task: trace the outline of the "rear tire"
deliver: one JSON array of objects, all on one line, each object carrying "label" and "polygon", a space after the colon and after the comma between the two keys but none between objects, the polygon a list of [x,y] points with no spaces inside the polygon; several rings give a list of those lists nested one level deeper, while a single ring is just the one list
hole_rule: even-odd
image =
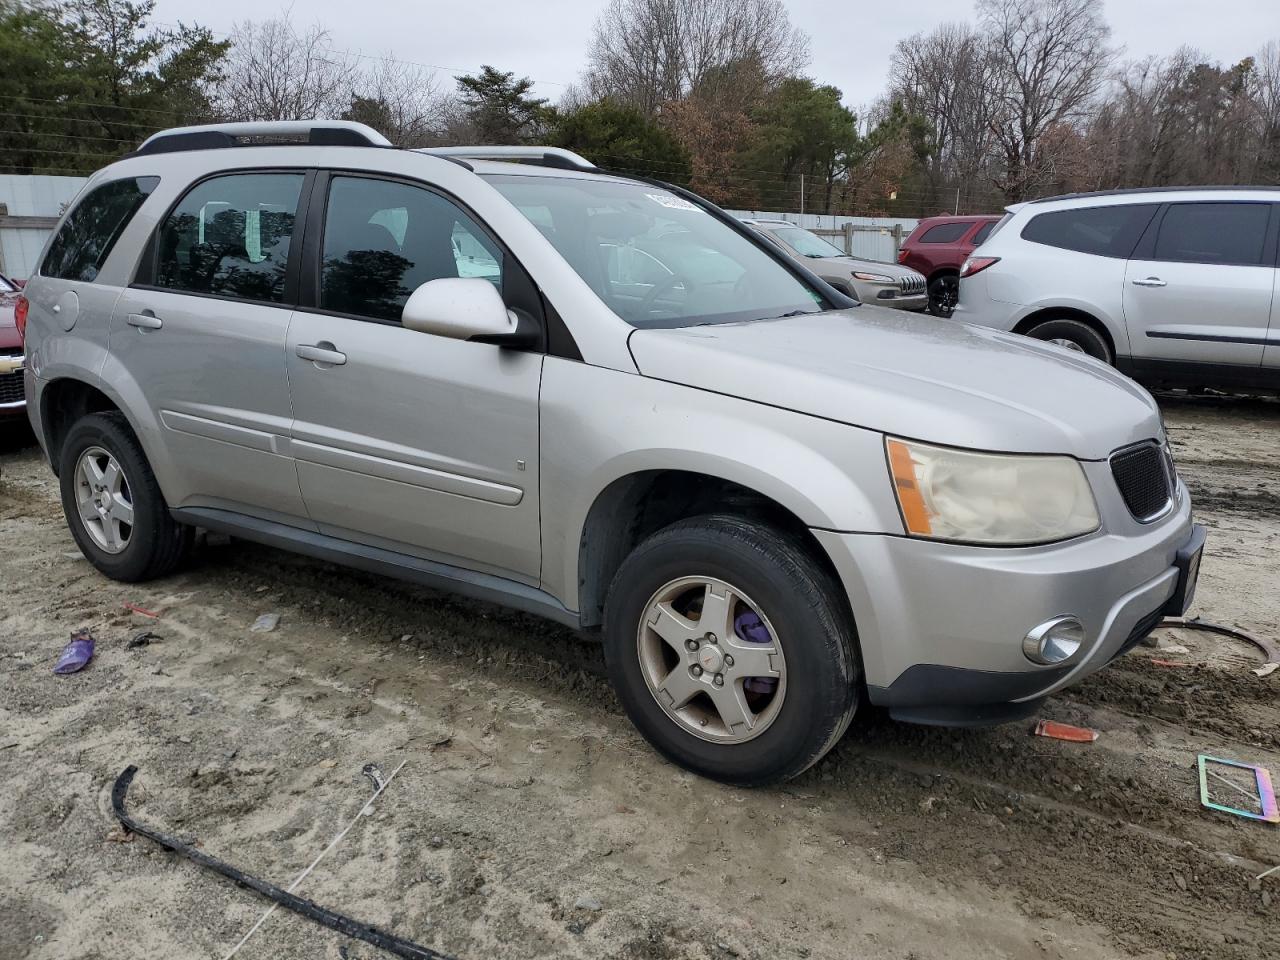
[{"label": "rear tire", "polygon": [[[675,523],[650,537],[623,562],[611,586],[605,612],[605,654],[611,681],[631,720],[649,743],[669,760],[705,777],[741,786],[757,786],[793,778],[817,762],[844,734],[858,705],[861,680],[854,630],[841,598],[841,587],[794,539],[765,524],[730,516],[705,516]],[[726,722],[736,708],[741,723]],[[660,636],[654,622],[670,635]]]},{"label": "rear tire", "polygon": [[928,311],[935,316],[943,318],[950,318],[954,312],[958,300],[959,290],[959,276],[952,274],[946,274],[935,278],[928,285]]},{"label": "rear tire", "polygon": [[96,413],[81,418],[70,429],[61,450],[59,476],[63,509],[72,535],[87,560],[109,578],[126,582],[138,582],[162,577],[176,569],[190,551],[194,530],[174,521],[140,445],[122,413]]},{"label": "rear tire", "polygon": [[1110,365],[1114,363],[1113,352],[1106,338],[1091,325],[1081,320],[1069,317],[1056,317],[1038,323],[1027,331],[1028,336],[1044,341],[1054,343],[1065,348],[1086,354]]}]

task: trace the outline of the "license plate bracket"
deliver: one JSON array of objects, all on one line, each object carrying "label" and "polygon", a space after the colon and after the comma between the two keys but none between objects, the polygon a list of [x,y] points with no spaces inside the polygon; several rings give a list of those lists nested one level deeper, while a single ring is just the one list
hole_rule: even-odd
[{"label": "license plate bracket", "polygon": [[1194,600],[1206,536],[1206,529],[1202,525],[1194,524],[1188,541],[1177,552],[1175,565],[1179,572],[1177,584],[1163,611],[1165,617],[1183,617]]}]

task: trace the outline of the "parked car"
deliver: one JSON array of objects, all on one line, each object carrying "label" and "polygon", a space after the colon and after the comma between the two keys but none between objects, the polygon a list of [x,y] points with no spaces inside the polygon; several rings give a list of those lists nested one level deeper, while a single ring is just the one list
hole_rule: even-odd
[{"label": "parked car", "polygon": [[1029,335],[1110,363],[1150,385],[1217,386],[1280,390],[1280,306],[1277,241],[1280,224],[1280,188],[1188,188],[1116,191],[1051,198],[1010,207],[1008,222],[964,265],[957,319]]},{"label": "parked car", "polygon": [[[745,785],[798,775],[830,750],[865,699],[910,722],[980,725],[1029,715],[1046,696],[1101,668],[1191,601],[1203,537],[1173,466],[1157,406],[1129,378],[1030,339],[857,303],[720,209],[684,189],[600,171],[572,152],[532,146],[399,150],[359,123],[238,124],[163,132],[94,176],[58,227],[27,290],[30,418],[59,481],[66,520],[81,551],[100,572],[126,582],[174,571],[201,527],[528,610],[599,636],[618,697],[644,737],[668,758],[706,776]],[[460,230],[489,252],[496,274],[465,277]]]},{"label": "parked car", "polygon": [[817,234],[785,220],[752,219],[742,220],[780,247],[786,254],[798,260],[836,289],[862,302],[898,309],[917,311],[927,309],[928,303],[924,277],[913,270],[889,263],[852,257]]},{"label": "parked car", "polygon": [[25,322],[25,304],[20,293],[21,287],[17,283],[0,274],[0,422],[25,415],[24,362],[22,336],[18,324],[20,303],[23,311],[22,318]]},{"label": "parked car", "polygon": [[979,215],[975,216],[939,216],[921,220],[899,248],[898,262],[923,274],[927,282],[929,311],[936,316],[950,317],[957,301],[960,270],[965,261],[992,233],[1002,217]]}]

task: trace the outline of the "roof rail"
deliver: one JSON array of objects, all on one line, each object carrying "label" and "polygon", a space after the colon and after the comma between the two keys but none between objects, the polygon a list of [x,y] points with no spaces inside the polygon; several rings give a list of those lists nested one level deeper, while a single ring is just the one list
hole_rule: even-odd
[{"label": "roof rail", "polygon": [[1069,193],[1035,199],[1027,202],[1035,204],[1066,200],[1141,194],[1156,194],[1198,191],[1223,191],[1275,192],[1280,189],[1280,185],[1240,185],[1216,184],[1214,185],[1185,185],[1119,188],[1103,190]]},{"label": "roof rail", "polygon": [[417,151],[435,156],[485,160],[524,160],[533,162],[539,165],[571,170],[596,171],[597,167],[581,155],[567,149],[547,146],[481,146],[424,147]]},{"label": "roof rail", "polygon": [[258,138],[286,138],[298,140],[309,145],[338,146],[365,146],[388,147],[393,146],[384,136],[365,124],[338,120],[304,120],[297,121],[239,122],[181,127],[161,131],[149,137],[134,151],[134,155],[141,155],[253,145],[242,141]]}]

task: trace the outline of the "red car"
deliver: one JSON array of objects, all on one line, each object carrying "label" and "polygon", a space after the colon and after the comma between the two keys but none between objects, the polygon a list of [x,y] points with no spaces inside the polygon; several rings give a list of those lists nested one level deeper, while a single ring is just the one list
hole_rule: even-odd
[{"label": "red car", "polygon": [[23,340],[17,326],[17,312],[21,286],[0,274],[0,422],[25,415],[25,395],[23,377]]},{"label": "red car", "polygon": [[899,249],[898,262],[925,275],[927,280],[929,297],[929,311],[937,316],[950,317],[957,301],[961,266],[977,246],[987,238],[1001,219],[999,215],[973,215],[969,216],[939,216],[921,220]]}]

